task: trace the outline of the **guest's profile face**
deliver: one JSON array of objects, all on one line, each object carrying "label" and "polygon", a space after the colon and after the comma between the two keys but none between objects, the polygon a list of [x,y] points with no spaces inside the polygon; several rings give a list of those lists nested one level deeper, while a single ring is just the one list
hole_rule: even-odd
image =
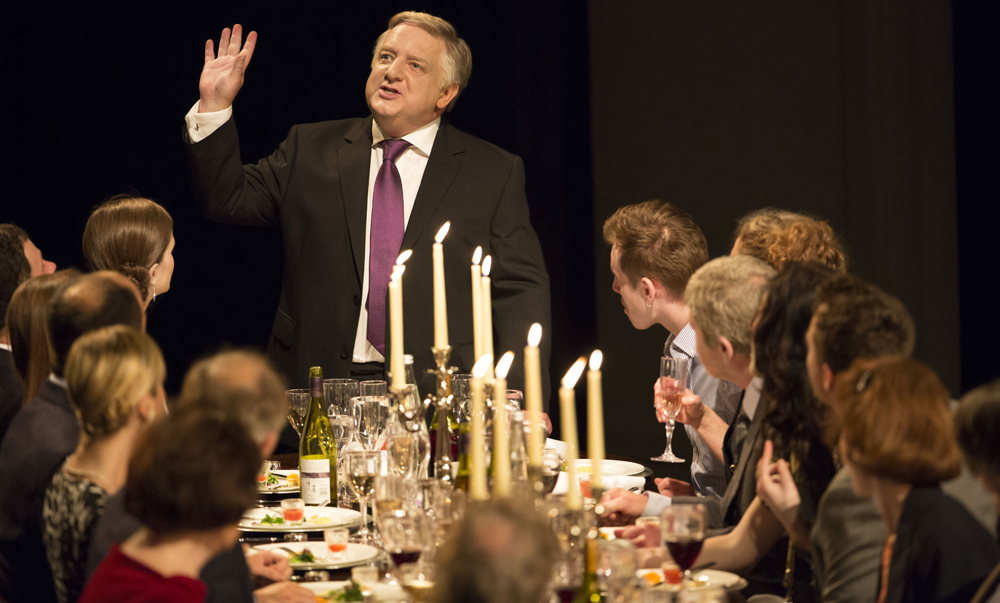
[{"label": "guest's profile face", "polygon": [[23,245],[25,256],[28,260],[31,267],[31,277],[54,273],[56,269],[56,264],[50,261],[44,260],[42,253],[29,238]]},{"label": "guest's profile face", "polygon": [[172,254],[175,246],[175,240],[172,235],[170,241],[161,259],[157,265],[155,280],[155,285],[157,294],[165,293],[169,290],[174,268],[174,258]]},{"label": "guest's profile face", "polygon": [[442,88],[444,73],[442,63],[445,53],[445,42],[417,27],[402,23],[389,31],[375,57],[366,87],[367,102],[379,126],[391,137],[401,137],[431,122],[442,113],[457,91],[457,83]]},{"label": "guest's profile face", "polygon": [[810,382],[814,394],[821,400],[827,400],[828,396],[823,383],[823,373],[821,364],[819,360],[815,342],[817,323],[817,317],[824,308],[822,305],[814,314],[812,318],[808,329],[805,336],[807,351],[806,364]]},{"label": "guest's profile face", "polygon": [[716,378],[725,379],[726,375],[725,369],[726,363],[725,355],[719,342],[717,340],[713,345],[709,343],[705,337],[704,331],[700,329],[694,319],[692,318],[690,323],[696,334],[696,344],[698,356],[709,375]]},{"label": "guest's profile face", "polygon": [[620,249],[617,243],[612,246],[610,265],[614,278],[612,287],[614,291],[620,295],[624,311],[635,328],[642,330],[649,328],[652,324],[651,314],[645,306],[646,300],[641,282],[638,287],[633,287],[628,278],[621,270],[620,261]]}]

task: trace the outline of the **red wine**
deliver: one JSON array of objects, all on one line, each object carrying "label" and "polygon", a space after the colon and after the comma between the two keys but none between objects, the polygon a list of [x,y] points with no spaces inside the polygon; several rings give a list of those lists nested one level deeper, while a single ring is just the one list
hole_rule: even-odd
[{"label": "red wine", "polygon": [[389,554],[396,566],[398,567],[404,564],[417,562],[421,555],[421,549],[399,549],[390,551]]},{"label": "red wine", "polygon": [[580,585],[576,585],[572,586],[556,587],[555,592],[561,603],[571,603],[576,592],[579,588]]},{"label": "red wine", "polygon": [[554,489],[559,477],[559,472],[554,472],[552,473],[542,473],[540,478],[543,488],[542,494],[550,494]]},{"label": "red wine", "polygon": [[704,540],[684,540],[682,541],[667,541],[666,545],[672,557],[681,570],[685,571],[691,568],[701,551]]}]

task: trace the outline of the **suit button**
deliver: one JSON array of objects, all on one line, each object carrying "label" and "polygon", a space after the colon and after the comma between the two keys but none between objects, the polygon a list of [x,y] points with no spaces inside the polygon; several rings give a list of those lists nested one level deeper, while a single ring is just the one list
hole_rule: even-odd
[{"label": "suit button", "polygon": [[351,355],[349,349],[345,347],[342,351],[341,354],[341,359],[346,359]]},{"label": "suit button", "polygon": [[731,464],[729,467],[730,474],[735,472],[735,464]]},{"label": "suit button", "polygon": [[360,305],[361,301],[361,297],[358,295],[354,295],[353,297],[353,301],[355,305]]}]

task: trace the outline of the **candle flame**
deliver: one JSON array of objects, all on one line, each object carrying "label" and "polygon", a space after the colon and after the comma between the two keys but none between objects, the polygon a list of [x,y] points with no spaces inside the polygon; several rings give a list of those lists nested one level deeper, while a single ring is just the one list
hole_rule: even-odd
[{"label": "candle flame", "polygon": [[411,256],[413,252],[411,248],[410,250],[406,250],[401,253],[398,257],[395,263],[398,266],[402,266]]},{"label": "candle flame", "polygon": [[538,347],[542,336],[542,327],[539,323],[535,323],[529,328],[528,339],[528,345],[532,347]]},{"label": "candle flame", "polygon": [[392,281],[396,281],[400,280],[405,270],[405,266],[398,265],[394,267],[390,280]]},{"label": "candle flame", "polygon": [[439,244],[443,242],[443,240],[448,233],[450,228],[450,221],[444,223],[441,227],[437,233],[435,237],[435,242]]},{"label": "candle flame", "polygon": [[600,350],[596,350],[590,355],[589,366],[590,370],[595,371],[600,370],[602,363],[603,359],[603,355]]},{"label": "candle flame", "polygon": [[582,357],[576,361],[568,371],[562,380],[562,387],[570,389],[574,388],[582,373],[586,365],[586,359]]},{"label": "candle flame", "polygon": [[489,366],[492,362],[492,355],[487,354],[480,357],[478,361],[476,362],[472,371],[473,378],[481,379],[485,376]]},{"label": "candle flame", "polygon": [[479,265],[482,257],[482,246],[477,246],[472,259],[472,265]]},{"label": "candle flame", "polygon": [[491,255],[487,255],[483,260],[482,269],[482,273],[484,277],[488,277],[491,271],[492,259]]},{"label": "candle flame", "polygon": [[501,379],[505,379],[507,375],[514,358],[514,353],[511,351],[507,351],[501,358],[497,364],[495,370],[495,376]]}]

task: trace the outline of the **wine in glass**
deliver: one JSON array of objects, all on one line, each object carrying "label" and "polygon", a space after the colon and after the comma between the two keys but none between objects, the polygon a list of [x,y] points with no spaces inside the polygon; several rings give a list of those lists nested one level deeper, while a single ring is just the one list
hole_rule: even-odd
[{"label": "wine in glass", "polygon": [[660,521],[661,533],[665,544],[675,563],[685,574],[680,588],[684,589],[686,583],[690,578],[690,569],[700,554],[705,536],[705,506],[701,504],[676,503],[664,509],[661,515]]},{"label": "wine in glass", "polygon": [[662,357],[660,363],[659,392],[655,401],[657,408],[661,410],[667,419],[665,423],[666,445],[664,452],[659,456],[650,458],[651,460],[665,462],[685,462],[682,458],[676,456],[672,450],[672,439],[675,426],[675,418],[681,406],[681,400],[686,391],[691,363],[689,359],[681,359],[666,357]]},{"label": "wine in glass", "polygon": [[291,425],[300,437],[303,428],[310,402],[310,391],[307,389],[293,389],[285,391],[289,406],[288,413],[288,419]]},{"label": "wine in glass", "polygon": [[368,517],[367,513],[369,501],[374,492],[374,480],[380,473],[381,456],[378,451],[366,450],[348,452],[345,458],[346,471],[351,484],[361,503],[362,523],[360,530],[354,535],[357,542],[370,543],[377,539],[372,531],[368,529]]},{"label": "wine in glass", "polygon": [[397,569],[402,569],[405,565],[417,563],[421,556],[428,546],[428,534],[423,513],[418,511],[412,512],[400,510],[382,516],[380,532],[382,536],[383,548],[389,555]]}]

